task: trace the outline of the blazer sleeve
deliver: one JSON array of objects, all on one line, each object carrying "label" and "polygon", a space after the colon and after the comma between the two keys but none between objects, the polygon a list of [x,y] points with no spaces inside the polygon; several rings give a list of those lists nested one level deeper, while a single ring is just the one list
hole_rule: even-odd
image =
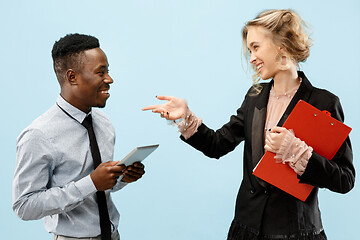
[{"label": "blazer sleeve", "polygon": [[241,107],[237,110],[237,114],[230,117],[230,121],[224,125],[219,129],[215,131],[209,128],[203,123],[199,127],[197,132],[192,136],[189,139],[185,140],[183,136],[180,136],[181,139],[196,149],[202,152],[209,157],[218,159],[234,149],[245,138],[244,127],[244,117],[246,109],[248,97],[246,96]]},{"label": "blazer sleeve", "polygon": [[[351,143],[348,136],[336,154],[333,159],[329,160],[325,158],[314,152],[310,158],[308,164],[304,173],[300,178],[300,183],[307,183],[319,187],[323,188],[327,188],[332,191],[342,193],[346,193],[350,191],[354,186],[355,178],[355,170],[353,164],[353,157]],[[326,109],[331,113],[331,116],[338,120],[342,122],[344,121],[344,116],[342,108],[338,97],[334,97]]]}]

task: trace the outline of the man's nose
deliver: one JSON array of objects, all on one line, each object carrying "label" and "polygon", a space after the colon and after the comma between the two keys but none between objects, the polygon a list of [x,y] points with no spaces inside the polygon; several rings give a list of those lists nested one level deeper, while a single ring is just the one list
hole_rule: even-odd
[{"label": "man's nose", "polygon": [[112,84],[113,83],[113,79],[111,78],[109,74],[108,75],[104,80],[104,82],[108,84]]}]

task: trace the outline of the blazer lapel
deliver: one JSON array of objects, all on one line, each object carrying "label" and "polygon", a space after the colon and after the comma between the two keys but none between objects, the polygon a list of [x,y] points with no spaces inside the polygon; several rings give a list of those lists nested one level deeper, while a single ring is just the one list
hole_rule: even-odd
[{"label": "blazer lapel", "polygon": [[[261,92],[255,101],[252,123],[251,139],[252,153],[252,167],[251,172],[258,163],[264,154],[264,131],[267,109],[267,105],[270,91],[272,84],[273,86],[273,81],[268,82],[270,83],[262,84],[263,88]],[[259,178],[255,177],[258,183],[264,188],[268,188],[269,184]]]},{"label": "blazer lapel", "polygon": [[298,102],[299,100],[303,100],[307,102],[310,97],[312,90],[313,87],[302,71],[298,71],[298,76],[302,78],[302,81],[300,86],[293,98],[289,104],[283,115],[279,121],[277,125],[278,126],[283,126],[283,125],[293,109]]},{"label": "blazer lapel", "polygon": [[251,137],[252,149],[252,167],[254,168],[258,162],[264,154],[264,131],[266,116],[267,109],[267,105],[269,94],[273,81],[270,82],[270,83],[262,85],[263,89],[256,100],[254,108],[254,112],[252,122],[252,133]]}]

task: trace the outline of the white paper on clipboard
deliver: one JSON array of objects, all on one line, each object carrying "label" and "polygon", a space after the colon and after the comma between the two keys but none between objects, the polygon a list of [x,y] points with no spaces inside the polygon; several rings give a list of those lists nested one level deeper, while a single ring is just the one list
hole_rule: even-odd
[{"label": "white paper on clipboard", "polygon": [[118,163],[115,165],[120,165],[124,164],[126,166],[132,165],[133,163],[142,161],[148,156],[157,148],[158,148],[159,144],[154,145],[142,146],[134,148],[126,157],[125,157]]}]

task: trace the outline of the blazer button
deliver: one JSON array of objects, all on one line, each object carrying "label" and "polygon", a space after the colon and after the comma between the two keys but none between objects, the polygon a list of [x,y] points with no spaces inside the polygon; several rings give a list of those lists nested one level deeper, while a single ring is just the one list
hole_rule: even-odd
[{"label": "blazer button", "polygon": [[251,194],[254,194],[255,192],[254,188],[253,190],[252,188],[250,191]]},{"label": "blazer button", "polygon": [[264,195],[269,195],[269,191],[267,190],[266,189],[264,193],[266,194]]}]

